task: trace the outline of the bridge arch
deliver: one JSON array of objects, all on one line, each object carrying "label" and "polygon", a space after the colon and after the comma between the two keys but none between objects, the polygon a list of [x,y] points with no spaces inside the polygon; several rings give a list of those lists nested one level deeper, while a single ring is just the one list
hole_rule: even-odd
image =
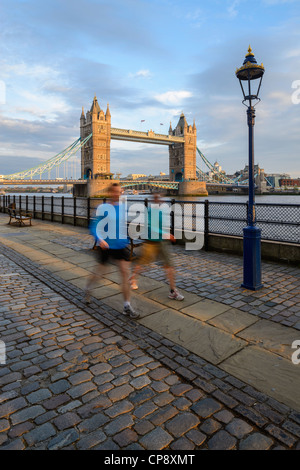
[{"label": "bridge arch", "polygon": [[183,180],[183,176],[182,172],[177,172],[175,175],[175,181],[178,182],[182,182]]},{"label": "bridge arch", "polygon": [[92,179],[93,177],[93,172],[91,168],[85,168],[84,175],[83,174],[84,179]]}]

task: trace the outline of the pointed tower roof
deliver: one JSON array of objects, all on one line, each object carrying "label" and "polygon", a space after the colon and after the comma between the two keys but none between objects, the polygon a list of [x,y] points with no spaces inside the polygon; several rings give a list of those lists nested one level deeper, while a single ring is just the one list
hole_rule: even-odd
[{"label": "pointed tower roof", "polygon": [[195,119],[193,121],[193,130],[196,130]]},{"label": "pointed tower roof", "polygon": [[84,107],[82,107],[81,119],[83,117],[85,117],[84,111]]},{"label": "pointed tower roof", "polygon": [[109,104],[107,103],[106,117],[109,116],[111,116],[110,109],[109,108]]},{"label": "pointed tower roof", "polygon": [[180,116],[180,118],[178,122],[177,126],[179,126],[183,128],[186,126],[187,126],[187,122],[183,112],[182,112]]},{"label": "pointed tower roof", "polygon": [[99,110],[101,110],[97,100],[97,98],[95,94],[94,98],[90,111],[92,113],[96,112],[97,113],[101,111]]}]

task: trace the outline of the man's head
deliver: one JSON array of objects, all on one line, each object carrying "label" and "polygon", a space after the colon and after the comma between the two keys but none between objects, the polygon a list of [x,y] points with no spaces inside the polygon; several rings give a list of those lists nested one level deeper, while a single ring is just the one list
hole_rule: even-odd
[{"label": "man's head", "polygon": [[161,196],[160,193],[156,192],[153,195],[153,201],[155,204],[159,204],[161,200]]},{"label": "man's head", "polygon": [[121,186],[118,184],[120,183],[112,183],[110,187],[109,188],[109,195],[111,199],[113,202],[117,202],[119,199],[121,195],[122,191]]}]

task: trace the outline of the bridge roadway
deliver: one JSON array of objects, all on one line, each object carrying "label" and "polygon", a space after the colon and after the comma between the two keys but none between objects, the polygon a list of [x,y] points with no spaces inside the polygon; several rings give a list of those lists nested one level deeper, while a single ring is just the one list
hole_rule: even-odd
[{"label": "bridge roadway", "polygon": [[156,133],[151,130],[147,132],[115,128],[111,128],[111,139],[116,140],[125,140],[129,141],[150,143],[164,145],[171,145],[177,143],[184,143],[185,141],[184,137],[180,137],[171,135],[159,134]]},{"label": "bridge roadway", "polygon": [[[4,179],[0,181],[0,186],[5,185],[71,185],[78,184],[83,185],[87,184],[88,180],[84,180],[80,179],[79,180],[67,179],[14,179],[8,180]],[[125,187],[144,185],[154,186],[159,187],[163,187],[167,189],[178,189],[179,182],[174,181],[170,181],[162,180],[164,181],[152,180],[143,181],[139,180],[124,180],[119,183]],[[218,187],[247,189],[249,185],[222,183],[210,182],[206,182],[207,187]]]}]

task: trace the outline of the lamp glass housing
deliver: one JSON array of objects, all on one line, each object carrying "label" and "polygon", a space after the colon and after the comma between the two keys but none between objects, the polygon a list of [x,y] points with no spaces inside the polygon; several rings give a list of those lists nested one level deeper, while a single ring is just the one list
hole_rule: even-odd
[{"label": "lamp glass housing", "polygon": [[239,80],[243,95],[244,98],[243,103],[248,102],[251,107],[253,101],[260,101],[259,94],[260,89],[263,75],[265,70],[263,64],[258,65],[250,46],[249,45],[248,53],[245,57],[243,64],[240,68],[236,70],[236,75]]}]

